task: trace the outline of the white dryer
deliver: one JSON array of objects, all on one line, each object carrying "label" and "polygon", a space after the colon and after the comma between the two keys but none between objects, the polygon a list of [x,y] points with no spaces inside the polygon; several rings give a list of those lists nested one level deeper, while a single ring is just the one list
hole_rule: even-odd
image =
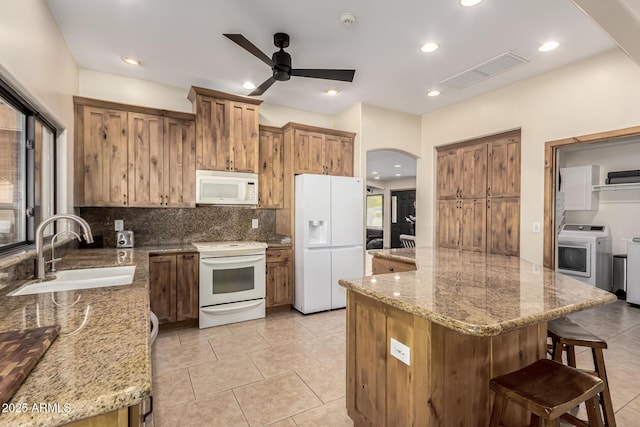
[{"label": "white dryer", "polygon": [[612,267],[612,241],[609,226],[596,225],[564,224],[558,236],[556,251],[556,271],[569,275],[577,279],[605,290],[611,290]]}]

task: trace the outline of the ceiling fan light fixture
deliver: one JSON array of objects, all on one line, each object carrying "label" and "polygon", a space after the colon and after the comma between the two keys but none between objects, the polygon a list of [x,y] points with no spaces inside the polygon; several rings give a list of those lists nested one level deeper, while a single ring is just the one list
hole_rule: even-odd
[{"label": "ceiling fan light fixture", "polygon": [[121,58],[123,62],[127,63],[127,64],[136,66],[140,66],[142,63],[139,59],[129,56],[122,56]]},{"label": "ceiling fan light fixture", "polygon": [[420,50],[425,53],[430,53],[435,51],[439,48],[439,44],[435,42],[427,42],[421,46]]},{"label": "ceiling fan light fixture", "polygon": [[440,95],[440,91],[436,90],[432,90],[427,93],[427,96],[431,97],[435,97]]},{"label": "ceiling fan light fixture", "polygon": [[330,96],[335,96],[339,94],[340,92],[336,89],[329,89],[325,91],[326,94]]},{"label": "ceiling fan light fixture", "polygon": [[249,90],[252,90],[256,88],[256,85],[253,83],[248,81],[243,83],[242,87]]},{"label": "ceiling fan light fixture", "polygon": [[400,173],[396,173],[395,175],[396,177],[400,177],[402,175]]},{"label": "ceiling fan light fixture", "polygon": [[462,6],[467,7],[471,7],[476,5],[480,3],[483,0],[460,0],[461,7]]},{"label": "ceiling fan light fixture", "polygon": [[547,41],[537,49],[541,52],[547,52],[556,49],[559,45],[560,44],[556,41]]},{"label": "ceiling fan light fixture", "polygon": [[347,26],[347,27],[352,25],[356,22],[356,18],[354,14],[351,12],[343,12],[341,16],[340,20],[343,25]]}]

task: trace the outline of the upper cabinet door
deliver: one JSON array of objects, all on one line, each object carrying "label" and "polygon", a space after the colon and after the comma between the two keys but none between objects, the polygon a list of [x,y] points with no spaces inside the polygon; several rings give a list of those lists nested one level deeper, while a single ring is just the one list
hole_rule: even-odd
[{"label": "upper cabinet door", "polygon": [[325,142],[325,136],[319,133],[300,130],[295,130],[294,151],[294,174],[326,174],[324,162]]},{"label": "upper cabinet door", "polygon": [[485,198],[487,187],[487,145],[483,143],[463,148],[462,151],[462,174],[460,178],[461,185],[460,190],[460,198]]},{"label": "upper cabinet door", "polygon": [[437,159],[437,168],[438,172],[437,177],[437,185],[438,199],[454,199],[460,197],[461,179],[462,150],[458,149],[450,150],[438,152]]},{"label": "upper cabinet door", "polygon": [[230,102],[230,122],[229,135],[230,153],[229,157],[230,161],[230,166],[229,170],[256,173],[258,172],[258,157],[259,117],[258,106],[236,102]]},{"label": "upper cabinet door", "polygon": [[231,152],[230,139],[231,117],[231,102],[227,100],[217,99],[205,96],[198,95],[196,107],[197,125],[196,133],[197,153],[197,169],[220,170],[222,171],[231,170],[231,160],[230,156]]},{"label": "upper cabinet door", "polygon": [[520,197],[520,137],[509,137],[497,140],[489,144],[489,162],[488,175],[489,179],[487,192],[487,196],[492,197]]},{"label": "upper cabinet door", "polygon": [[259,207],[264,208],[284,208],[284,150],[283,133],[260,131],[259,154]]},{"label": "upper cabinet door", "polygon": [[105,109],[85,106],[82,110],[82,142],[84,174],[84,206],[127,206],[127,178],[128,174],[127,159],[127,112],[113,111]]},{"label": "upper cabinet door", "polygon": [[194,120],[183,120],[171,118],[164,118],[164,150],[165,154],[164,173],[164,206],[171,207],[195,207],[195,159],[196,155],[195,124]]},{"label": "upper cabinet door", "polygon": [[353,176],[353,141],[349,138],[340,137],[331,135],[326,135],[325,140],[324,173],[329,175],[342,176]]},{"label": "upper cabinet door", "polygon": [[138,113],[128,113],[129,140],[128,145],[128,159],[129,163],[128,174],[128,205],[132,207],[159,207],[164,205],[164,171],[165,155],[163,145],[163,118],[158,116]]}]

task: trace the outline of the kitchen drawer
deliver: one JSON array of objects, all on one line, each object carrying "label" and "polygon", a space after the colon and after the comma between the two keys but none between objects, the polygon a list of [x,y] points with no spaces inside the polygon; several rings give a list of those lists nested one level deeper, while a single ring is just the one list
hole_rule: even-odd
[{"label": "kitchen drawer", "polygon": [[394,261],[374,256],[372,260],[372,270],[373,274],[382,274],[396,272],[412,271],[416,270],[416,265],[414,264],[393,260]]},{"label": "kitchen drawer", "polygon": [[281,262],[287,262],[292,260],[292,249],[267,249],[266,254],[266,263]]}]

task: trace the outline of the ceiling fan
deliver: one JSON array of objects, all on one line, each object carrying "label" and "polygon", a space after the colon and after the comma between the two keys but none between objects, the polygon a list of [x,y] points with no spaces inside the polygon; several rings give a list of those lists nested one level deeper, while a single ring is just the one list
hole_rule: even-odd
[{"label": "ceiling fan", "polygon": [[336,69],[297,69],[291,68],[291,56],[283,50],[289,46],[289,35],[282,33],[276,33],[274,36],[274,45],[280,49],[273,54],[271,59],[241,34],[222,34],[237,44],[271,67],[273,75],[252,91],[248,96],[257,96],[262,94],[277,81],[287,81],[293,76],[343,81],[352,82],[356,70]]}]

